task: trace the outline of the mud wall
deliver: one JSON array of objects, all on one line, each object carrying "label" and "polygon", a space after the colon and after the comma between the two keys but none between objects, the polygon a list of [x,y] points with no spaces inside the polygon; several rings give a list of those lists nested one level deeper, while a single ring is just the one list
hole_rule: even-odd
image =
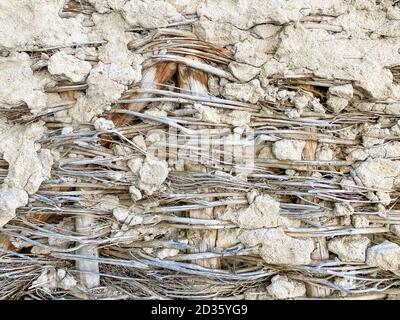
[{"label": "mud wall", "polygon": [[[34,269],[19,288],[8,283],[2,295],[16,298],[29,291],[41,296],[63,292],[83,298],[113,295],[128,298],[148,296],[169,297],[235,296],[245,299],[279,299],[313,297],[398,298],[398,275],[400,264],[400,208],[398,203],[400,179],[400,5],[394,1],[345,0],[251,1],[164,0],[0,1],[0,241],[4,259],[20,265],[30,262],[20,256],[27,253],[48,263]],[[186,134],[200,133],[228,141],[252,131],[252,170],[237,170],[237,164],[191,160],[189,155],[172,159],[150,156],[150,149],[163,144],[168,124]],[[161,274],[183,272],[198,281],[200,290],[187,293],[182,287],[164,286],[145,270],[155,270]],[[124,293],[111,285],[117,276],[130,278],[128,270],[137,277],[149,278],[150,290],[128,281]],[[133,123],[109,114],[126,106],[137,114],[126,115]],[[219,289],[204,289],[203,280],[213,281]],[[233,265],[243,268],[243,274],[232,273]],[[148,87],[163,80],[168,87]]]}]

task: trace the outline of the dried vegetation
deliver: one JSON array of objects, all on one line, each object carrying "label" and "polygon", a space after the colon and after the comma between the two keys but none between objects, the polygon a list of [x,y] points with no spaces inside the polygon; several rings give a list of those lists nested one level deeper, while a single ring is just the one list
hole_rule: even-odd
[{"label": "dried vegetation", "polygon": [[[400,295],[400,45],[400,6],[393,1],[328,0],[272,1],[145,0],[117,1],[103,0],[69,1],[47,0],[38,6],[29,0],[0,1],[0,163],[0,299],[222,299],[397,299]],[[229,159],[232,149],[240,148],[242,157]],[[225,147],[209,152],[209,144]],[[157,149],[168,152],[168,157],[152,152]]]}]

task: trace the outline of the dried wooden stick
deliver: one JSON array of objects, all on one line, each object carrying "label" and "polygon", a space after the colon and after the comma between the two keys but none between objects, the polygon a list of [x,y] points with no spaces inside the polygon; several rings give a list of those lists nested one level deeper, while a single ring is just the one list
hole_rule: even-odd
[{"label": "dried wooden stick", "polygon": [[[158,89],[159,84],[163,84],[167,82],[175,73],[177,67],[175,63],[171,62],[161,62],[147,68],[143,71],[142,80],[140,84],[140,89]],[[108,118],[112,120],[116,126],[122,126],[130,123],[132,119],[123,114],[119,113],[111,113]],[[121,107],[133,111],[140,111],[150,102],[144,101],[146,102],[131,102]],[[132,95],[122,97],[122,99],[132,98],[143,99],[149,98],[153,96],[153,93],[137,93],[137,92]]]},{"label": "dried wooden stick", "polygon": [[[329,259],[329,252],[327,247],[326,238],[322,237],[318,238],[313,238],[314,244],[314,250],[311,254],[311,258],[314,260],[325,260]],[[325,297],[330,294],[330,290],[327,288],[319,286],[316,286],[311,283],[306,283],[306,292],[307,296],[312,297]],[[306,140],[305,146],[303,150],[302,157],[303,160],[316,160],[316,152],[318,144],[315,140]],[[316,134],[317,128],[306,128],[306,130]],[[313,202],[318,200],[311,196],[306,199]],[[311,167],[309,172],[308,170],[305,175],[309,176],[313,172]],[[302,202],[304,203],[304,201],[299,201]]]},{"label": "dried wooden stick", "polygon": [[[183,89],[188,90],[193,94],[197,96],[206,96],[208,92],[207,83],[208,85],[208,77],[206,72],[188,67],[196,64],[195,59],[199,59],[194,57],[184,57],[183,61],[191,60],[194,63],[179,64],[178,69],[178,79],[179,87]],[[210,230],[194,231],[188,230],[188,236],[189,244],[190,244],[197,248],[191,252],[193,253],[206,252],[211,251],[216,246],[217,234],[217,230]],[[212,207],[198,210],[190,210],[189,214],[190,218],[201,219],[214,219],[214,211]],[[193,261],[200,265],[208,268],[219,269],[220,267],[220,260],[217,256],[216,258],[206,259],[197,259]],[[205,171],[206,167],[199,167],[199,171]],[[208,192],[208,190],[204,190],[204,192]]]},{"label": "dried wooden stick", "polygon": [[184,57],[173,55],[155,55],[151,58],[161,61],[176,62],[174,63],[184,64],[192,68],[208,73],[213,74],[219,77],[225,78],[229,80],[234,81],[234,77],[230,73],[204,63],[198,60],[196,61],[193,56],[188,57]]},{"label": "dried wooden stick", "polygon": [[115,110],[114,113],[121,114],[125,114],[131,116],[137,117],[154,121],[169,125],[170,126],[178,129],[187,134],[196,134],[195,130],[188,129],[178,124],[175,120],[165,117],[161,117],[153,116],[149,114],[146,114],[129,110]]},{"label": "dried wooden stick", "polygon": [[[99,286],[100,282],[99,270],[99,266],[97,261],[91,261],[84,259],[76,259],[76,267],[78,271],[81,271],[80,276],[80,281],[83,286],[87,288],[93,288]],[[77,232],[83,235],[90,235],[91,229],[95,223],[95,219],[91,216],[78,216],[75,220],[75,227]],[[98,257],[98,251],[96,245],[87,245],[89,246],[84,246],[78,250],[77,254],[89,257]],[[69,99],[70,100],[74,101],[75,99],[74,91],[68,91],[66,94]]]},{"label": "dried wooden stick", "polygon": [[[84,257],[84,258],[76,260],[76,266],[78,271],[80,271],[79,277],[82,285],[87,288],[92,288],[100,286],[99,264],[97,260],[91,260],[87,258],[98,258],[98,250],[96,245],[87,245],[82,247],[77,251],[77,255]],[[75,221],[76,231],[82,235],[90,236],[91,230],[95,224],[95,218],[88,216],[78,216]]]}]

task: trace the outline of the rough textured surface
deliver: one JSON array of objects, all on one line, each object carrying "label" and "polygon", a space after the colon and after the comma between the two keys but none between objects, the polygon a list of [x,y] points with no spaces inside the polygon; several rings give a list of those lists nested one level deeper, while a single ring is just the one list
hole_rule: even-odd
[{"label": "rough textured surface", "polygon": [[253,37],[250,37],[242,42],[238,42],[235,46],[235,59],[239,62],[248,64],[255,67],[259,67],[263,65],[266,61],[272,57],[273,49],[274,49],[270,42],[265,41],[261,39],[257,39]]},{"label": "rough textured surface", "polygon": [[301,160],[301,158],[304,146],[305,146],[305,142],[300,140],[295,140],[283,139],[274,143],[272,147],[272,151],[275,157],[280,160]]},{"label": "rough textured surface", "polygon": [[249,36],[246,32],[235,27],[232,24],[224,22],[222,23],[210,21],[207,19],[202,19],[194,24],[194,33],[200,38],[206,41],[217,44],[222,46],[231,45],[235,44],[245,39]]},{"label": "rough textured surface", "polygon": [[47,98],[43,91],[44,83],[39,78],[34,76],[30,66],[32,62],[26,53],[15,53],[6,58],[0,57],[0,106],[2,107],[11,108],[22,103],[26,103],[32,113],[37,113],[46,107]]},{"label": "rough textured surface", "polygon": [[282,229],[276,228],[270,229],[261,229],[245,231],[242,231],[238,239],[247,246],[251,246],[262,245],[259,249],[260,256],[263,258],[266,263],[273,264],[296,265],[300,265],[309,264],[311,261],[311,253],[314,249],[314,245],[312,240],[308,240],[296,239],[286,235]]},{"label": "rough textured surface", "polygon": [[234,83],[229,83],[224,86],[221,93],[225,98],[230,99],[238,100],[246,102],[255,103],[262,97],[263,93],[259,80],[253,80],[248,83],[244,84]]},{"label": "rough textured surface", "polygon": [[60,269],[50,268],[51,269],[44,270],[40,276],[33,282],[30,288],[40,288],[49,291],[52,289],[57,289],[57,288],[65,290],[70,290],[74,288],[77,284],[77,282],[74,277],[70,274],[64,269]]},{"label": "rough textured surface", "polygon": [[366,251],[370,241],[367,237],[359,236],[347,236],[343,237],[337,237],[333,239],[328,242],[328,249],[337,255],[341,261],[356,262],[365,262],[366,256]]},{"label": "rough textured surface", "polygon": [[271,197],[267,195],[260,195],[255,198],[254,202],[252,202],[250,206],[236,210],[228,207],[227,211],[223,212],[221,218],[227,220],[229,220],[237,224],[240,228],[249,229],[265,228],[284,226],[294,226],[299,225],[296,220],[291,220],[280,215],[279,203]]},{"label": "rough textured surface", "polygon": [[[398,89],[392,86],[392,79],[391,74],[383,67],[392,63],[396,63],[395,60],[400,58],[387,53],[396,51],[396,40],[389,38],[384,41],[379,41],[380,45],[376,46],[378,40],[362,39],[338,39],[333,35],[324,30],[308,30],[306,31],[293,27],[285,29],[283,39],[276,53],[277,57],[288,66],[292,68],[306,69],[323,78],[334,78],[353,81],[371,96],[378,98],[387,98],[394,93],[398,95]],[[356,57],[350,64],[347,57]]]},{"label": "rough textured surface", "polygon": [[35,142],[41,138],[45,131],[44,127],[38,123],[27,126],[22,126],[18,125],[10,126],[4,122],[0,122],[0,154],[9,165],[8,173],[3,183],[0,188],[0,226],[2,226],[14,217],[16,208],[26,205],[28,200],[28,194],[31,195],[37,191],[44,180],[50,177],[50,172],[53,161],[53,157],[48,149],[37,150]]},{"label": "rough textured surface", "polygon": [[153,158],[147,157],[144,161],[139,171],[139,188],[145,192],[146,194],[151,195],[154,191],[158,189],[168,176],[168,165],[166,161],[161,161]]},{"label": "rough textured surface", "polygon": [[96,130],[102,131],[103,130],[110,130],[115,128],[115,127],[114,123],[110,120],[109,120],[102,118],[97,118],[93,124]]},{"label": "rough textured surface", "polygon": [[145,28],[150,28],[163,27],[175,22],[182,21],[184,20],[184,17],[178,12],[174,6],[169,3],[165,1],[132,0],[133,1],[127,1],[122,8],[122,12],[127,22],[133,26],[139,26]]},{"label": "rough textured surface", "polygon": [[399,271],[400,267],[400,246],[396,244],[389,241],[386,241],[378,245],[372,246],[367,252],[367,258],[366,263],[371,266],[378,267],[384,270]]},{"label": "rough textured surface", "polygon": [[18,188],[9,187],[4,185],[2,185],[0,189],[0,227],[2,227],[8,222],[15,217],[15,210],[19,207],[26,205],[28,201],[28,196],[25,191]]},{"label": "rough textured surface", "polygon": [[85,80],[91,69],[91,65],[89,62],[83,61],[77,58],[72,55],[69,55],[61,51],[51,56],[48,62],[48,68],[49,72],[53,75],[62,76],[68,80],[75,82],[81,82]]},{"label": "rough textured surface", "polygon": [[309,11],[310,15],[318,10],[320,14],[327,14],[335,12],[343,13],[346,7],[342,1],[330,1],[322,2],[314,0],[302,0],[294,2],[285,2],[270,0],[266,1],[262,0],[255,0],[250,2],[243,0],[235,2],[229,0],[225,0],[217,2],[211,0],[207,0],[199,6],[197,12],[199,15],[204,16],[213,21],[229,21],[235,26],[241,29],[248,29],[258,24],[267,23],[283,24],[292,21],[298,21],[302,16],[302,7],[314,8]]},{"label": "rough textured surface", "polygon": [[271,284],[267,288],[267,292],[272,296],[277,299],[287,299],[305,296],[306,292],[306,286],[302,282],[291,280],[285,276],[276,275],[271,280]]},{"label": "rough textured surface", "polygon": [[400,162],[386,159],[379,159],[381,158],[373,159],[370,158],[365,161],[356,163],[352,172],[353,177],[356,182],[366,187],[378,189],[392,189],[395,185],[396,179],[400,173]]},{"label": "rough textured surface", "polygon": [[11,3],[5,0],[0,1],[0,2],[0,21],[2,21],[2,27],[0,31],[0,48],[12,49],[15,48],[31,48],[37,46],[41,46],[45,47],[50,46],[63,45],[66,39],[69,43],[80,43],[88,41],[88,36],[89,30],[81,25],[84,17],[80,15],[66,19],[63,19],[59,14],[63,1],[53,0],[42,1],[39,6],[36,1],[27,0],[23,0]]},{"label": "rough textured surface", "polygon": [[241,81],[246,82],[250,81],[251,80],[260,73],[260,69],[246,64],[235,62],[231,62],[229,65],[229,69],[236,78]]}]

